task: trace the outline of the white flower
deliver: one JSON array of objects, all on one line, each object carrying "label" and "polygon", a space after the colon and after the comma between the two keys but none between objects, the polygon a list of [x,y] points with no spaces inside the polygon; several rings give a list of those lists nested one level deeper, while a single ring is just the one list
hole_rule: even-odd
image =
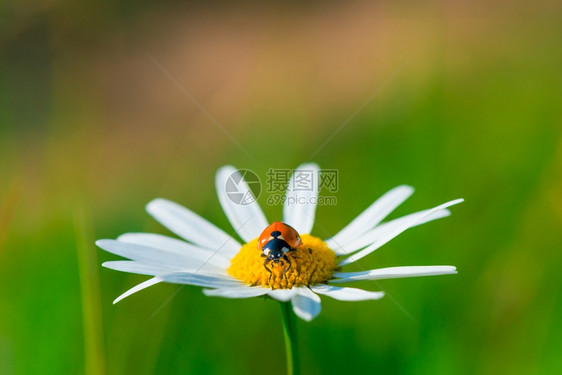
[{"label": "white flower", "polygon": [[[413,193],[413,188],[404,185],[396,187],[382,196],[337,234],[324,241],[309,235],[313,227],[318,193],[318,180],[311,189],[301,191],[291,190],[293,175],[286,196],[299,204],[289,204],[289,199],[284,202],[283,221],[296,229],[303,239],[302,257],[295,257],[296,264],[287,275],[278,272],[271,283],[263,267],[261,254],[256,245],[256,239],[269,223],[255,199],[244,205],[237,204],[228,197],[225,187],[230,176],[239,178],[239,191],[251,194],[247,184],[233,166],[225,166],[217,171],[216,184],[219,201],[231,224],[245,244],[241,244],[230,235],[188,209],[165,199],[155,199],[146,206],[148,213],[183,240],[157,234],[141,233],[129,233],[119,236],[117,240],[103,239],[96,242],[99,247],[107,251],[129,259],[105,262],[102,266],[120,271],[154,276],[152,278],[130,289],[117,298],[114,303],[143,289],[161,282],[195,285],[203,287],[205,295],[232,298],[245,298],[266,295],[280,301],[291,301],[294,312],[301,318],[310,322],[321,311],[320,294],[344,301],[356,301],[383,298],[383,292],[343,287],[337,285],[354,281],[451,274],[457,273],[454,266],[418,266],[394,267],[355,272],[339,272],[341,267],[360,260],[409,228],[451,215],[447,207],[460,203],[462,199],[453,200],[433,208],[411,214],[383,223],[384,218]],[[297,170],[317,175],[319,171],[317,164],[303,164]],[[253,256],[261,262],[254,264]],[[311,261],[315,264],[311,273]]]}]

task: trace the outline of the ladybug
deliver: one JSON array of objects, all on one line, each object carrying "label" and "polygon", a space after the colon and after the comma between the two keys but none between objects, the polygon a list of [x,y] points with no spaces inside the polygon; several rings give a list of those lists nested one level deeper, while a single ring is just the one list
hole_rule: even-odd
[{"label": "ladybug", "polygon": [[261,257],[266,258],[263,264],[265,268],[270,274],[269,281],[271,281],[272,271],[267,265],[272,262],[284,266],[284,261],[288,264],[284,271],[285,277],[291,266],[291,262],[287,254],[291,254],[295,260],[294,253],[298,246],[302,244],[301,238],[296,230],[292,227],[280,221],[273,223],[264,230],[260,236],[257,245],[258,249],[262,252]]}]

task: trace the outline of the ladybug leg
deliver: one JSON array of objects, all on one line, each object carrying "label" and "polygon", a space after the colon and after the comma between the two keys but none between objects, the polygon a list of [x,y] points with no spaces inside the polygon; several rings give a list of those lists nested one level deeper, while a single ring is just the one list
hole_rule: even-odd
[{"label": "ladybug leg", "polygon": [[300,259],[300,258],[296,256],[296,251],[297,253],[296,249],[291,249],[288,254],[290,254],[293,259]]},{"label": "ladybug leg", "polygon": [[271,262],[271,258],[266,258],[263,264],[265,269],[269,272],[270,275],[269,278],[268,282],[271,282],[272,273],[271,269],[267,267],[267,264]]},{"label": "ladybug leg", "polygon": [[284,255],[283,258],[287,263],[288,265],[286,269],[284,271],[284,275],[287,280],[287,277],[286,273],[290,270],[291,266],[292,265],[290,260],[289,257],[286,256],[288,255]]},{"label": "ladybug leg", "polygon": [[263,253],[262,252],[261,257],[268,257]]}]

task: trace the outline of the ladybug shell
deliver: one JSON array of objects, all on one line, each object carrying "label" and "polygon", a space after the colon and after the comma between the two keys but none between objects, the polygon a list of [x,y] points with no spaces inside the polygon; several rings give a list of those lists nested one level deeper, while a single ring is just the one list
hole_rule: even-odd
[{"label": "ladybug shell", "polygon": [[[266,228],[262,233],[259,238],[257,246],[259,250],[262,250],[263,246],[275,238],[283,239],[291,248],[296,249],[302,243],[299,235],[297,231],[292,227],[282,222],[278,221],[273,223]],[[279,232],[280,234],[274,233]]]}]

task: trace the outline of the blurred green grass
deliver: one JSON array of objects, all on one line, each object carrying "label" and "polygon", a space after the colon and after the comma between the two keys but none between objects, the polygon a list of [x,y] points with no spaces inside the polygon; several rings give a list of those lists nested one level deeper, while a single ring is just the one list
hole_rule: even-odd
[{"label": "blurred green grass", "polygon": [[[524,4],[505,16],[495,8],[456,9],[379,7],[363,3],[319,8],[246,4],[238,12],[225,3],[216,13],[200,3],[196,8],[169,3],[161,10],[139,2],[138,9],[103,7],[91,14],[72,4],[54,2],[50,8],[33,10],[11,4],[3,5],[4,29],[0,65],[0,274],[0,374],[55,374],[86,371],[82,292],[96,286],[81,287],[74,214],[79,206],[92,218],[93,238],[113,238],[124,232],[143,231],[168,233],[144,212],[144,204],[158,196],[176,200],[230,231],[214,194],[214,171],[224,163],[251,169],[264,179],[269,168],[293,168],[310,157],[347,117],[407,59],[413,59],[314,159],[321,167],[340,170],[338,205],[318,207],[317,221],[333,234],[388,189],[403,182],[416,186],[416,194],[395,212],[393,217],[464,196],[466,203],[452,209],[452,217],[408,231],[364,260],[363,266],[453,264],[460,270],[457,276],[381,281],[380,285],[364,282],[366,288],[387,290],[389,296],[380,301],[344,303],[323,299],[323,313],[311,323],[298,322],[304,374],[373,371],[401,374],[496,373],[557,373],[562,370],[561,237],[562,140],[561,136],[560,9],[553,5],[535,8],[535,17],[523,18]],[[228,300],[203,297],[199,288],[159,284],[112,306],[113,298],[145,277],[118,273],[98,267],[106,367],[109,374],[194,373],[198,374],[283,372],[284,356],[279,311],[275,303],[258,300]],[[250,153],[249,159],[146,58],[147,49],[184,84]],[[280,219],[281,207],[267,207],[265,194],[259,199],[269,219]],[[98,251],[98,263],[116,257]],[[317,226],[314,234],[327,237]]]}]

